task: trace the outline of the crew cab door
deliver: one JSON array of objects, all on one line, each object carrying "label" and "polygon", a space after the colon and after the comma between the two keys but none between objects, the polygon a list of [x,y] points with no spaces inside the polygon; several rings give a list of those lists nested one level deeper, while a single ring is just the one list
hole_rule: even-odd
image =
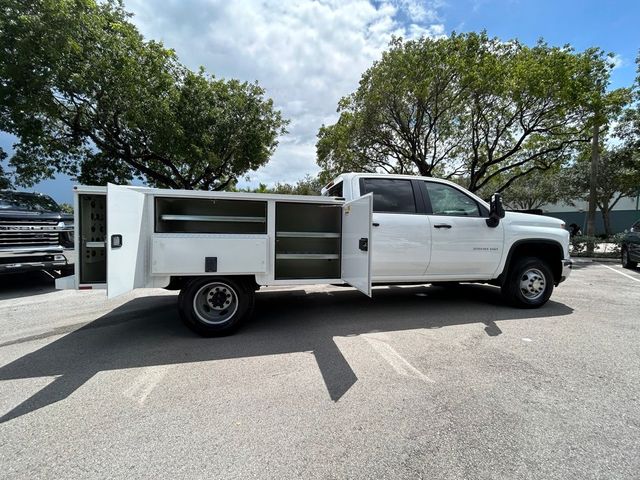
[{"label": "crew cab door", "polygon": [[373,194],[373,218],[372,241],[375,251],[372,260],[372,276],[377,281],[401,281],[406,278],[419,278],[424,275],[430,260],[431,252],[431,229],[416,182],[409,179],[378,176],[376,177],[359,177],[359,194]]},{"label": "crew cab door", "polygon": [[144,238],[143,215],[146,195],[129,187],[108,184],[107,191],[107,236],[106,240],[107,256],[107,297],[112,298],[128,292],[135,288],[144,286],[146,273],[145,269],[146,247],[142,242]]},{"label": "crew cab door", "polygon": [[373,196],[369,194],[347,203],[342,207],[342,232],[341,279],[371,298],[371,232]]},{"label": "crew cab door", "polygon": [[422,185],[431,223],[432,239],[431,261],[426,273],[430,277],[441,275],[474,279],[490,279],[498,267],[503,254],[504,242],[504,231],[502,221],[495,229],[488,226],[481,206],[461,189],[443,183],[423,181]]}]

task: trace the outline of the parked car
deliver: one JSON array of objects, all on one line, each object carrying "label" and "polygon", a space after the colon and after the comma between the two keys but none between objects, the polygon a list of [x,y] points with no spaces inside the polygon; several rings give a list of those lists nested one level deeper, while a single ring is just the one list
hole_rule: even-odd
[{"label": "parked car", "polygon": [[636,268],[640,260],[640,220],[637,220],[631,227],[629,231],[627,231],[622,241],[621,253],[622,265],[625,268]]},{"label": "parked car", "polygon": [[62,212],[60,206],[48,196],[37,193],[19,192],[8,190],[0,190],[0,274],[33,270],[60,271],[64,274],[73,274],[74,254],[73,215]]},{"label": "parked car", "polygon": [[178,301],[180,316],[190,328],[204,335],[223,335],[233,332],[254,308],[254,292],[262,285],[349,284],[371,297],[373,284],[465,282],[490,283],[501,287],[507,300],[517,307],[536,308],[546,303],[555,287],[570,275],[569,235],[561,219],[504,211],[499,195],[494,195],[490,204],[454,183],[431,178],[396,175],[358,174],[343,174],[323,189],[324,196],[309,196],[169,190],[117,185],[76,187],[76,235],[79,261],[75,275],[57,279],[56,287],[84,289],[105,288],[110,298],[140,287],[170,287],[182,289]]}]

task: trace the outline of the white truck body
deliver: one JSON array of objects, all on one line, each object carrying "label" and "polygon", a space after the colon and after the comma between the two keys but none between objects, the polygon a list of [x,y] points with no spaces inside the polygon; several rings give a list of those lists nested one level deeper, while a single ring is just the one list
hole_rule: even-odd
[{"label": "white truck body", "polygon": [[[490,205],[457,185],[443,180],[411,176],[349,173],[341,175],[323,190],[323,196],[308,196],[172,190],[110,184],[106,187],[74,186],[76,274],[57,280],[58,288],[96,289],[105,287],[110,298],[138,288],[166,287],[208,277],[237,279],[256,287],[269,285],[326,284],[346,283],[371,296],[373,284],[453,282],[486,282],[503,285],[514,255],[541,258],[548,268],[547,283],[558,284],[568,276],[571,266],[568,249],[569,235],[561,221],[553,218],[509,212],[494,225],[489,226]],[[547,287],[532,274],[530,285],[540,290]]]}]

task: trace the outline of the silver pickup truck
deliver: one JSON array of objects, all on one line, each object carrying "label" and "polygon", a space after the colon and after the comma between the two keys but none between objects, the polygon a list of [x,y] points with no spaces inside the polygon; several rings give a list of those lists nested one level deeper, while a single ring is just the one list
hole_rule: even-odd
[{"label": "silver pickup truck", "polygon": [[72,274],[74,261],[73,234],[74,227],[72,214],[63,213],[54,200],[43,194],[0,190],[0,274],[33,270],[60,271],[64,274]]}]

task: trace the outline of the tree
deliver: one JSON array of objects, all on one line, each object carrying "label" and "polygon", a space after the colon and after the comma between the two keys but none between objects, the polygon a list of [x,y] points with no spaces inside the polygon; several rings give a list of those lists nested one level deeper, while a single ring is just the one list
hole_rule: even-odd
[{"label": "tree", "polygon": [[[511,209],[520,210],[531,210],[540,209],[543,205],[557,202],[562,195],[563,183],[562,185],[559,167],[548,170],[533,173],[520,177],[509,185],[509,187],[503,191],[503,199],[506,206]],[[487,198],[495,188],[485,188]],[[498,179],[498,184],[503,182]]]},{"label": "tree", "polygon": [[277,183],[273,189],[273,193],[300,195],[320,195],[322,189],[326,182],[324,182],[318,177],[313,177],[310,175],[306,175],[305,177],[294,184],[281,183]]},{"label": "tree", "polygon": [[[610,212],[622,198],[636,196],[640,183],[640,157],[637,152],[624,146],[603,148],[599,153],[598,158],[595,197],[595,202],[601,212],[606,234],[612,235]],[[572,165],[564,172],[562,182],[568,186],[568,190],[564,194],[565,200],[571,203],[575,198],[586,200],[590,197],[591,175],[590,167],[592,159],[591,150],[586,148]]]},{"label": "tree", "polygon": [[284,183],[277,183],[272,188],[261,182],[257,188],[247,188],[243,191],[247,191],[255,193],[271,193],[297,195],[320,195],[322,188],[326,182],[324,182],[318,177],[314,177],[310,175],[306,175],[305,177],[294,184]]},{"label": "tree", "polygon": [[157,42],[143,40],[119,1],[75,0],[4,0],[0,16],[0,129],[15,134],[20,140],[10,161],[19,184],[29,185],[60,172],[76,176],[83,182],[102,183],[108,181],[127,182],[137,176],[152,185],[174,188],[223,190],[244,173],[266,164],[286,123],[258,84],[217,79],[201,70],[195,73],[180,64],[174,52]]},{"label": "tree", "polygon": [[452,34],[442,39],[423,38],[412,41],[395,39],[379,61],[363,74],[358,90],[341,100],[338,106],[339,118],[335,124],[321,127],[318,135],[317,160],[323,171],[337,174],[347,170],[393,172],[463,178],[469,190],[478,191],[500,179],[497,190],[502,191],[517,179],[537,170],[546,170],[563,161],[580,145],[590,141],[589,110],[584,107],[584,100],[600,89],[601,71],[606,81],[612,65],[601,50],[591,49],[579,53],[568,47],[552,47],[541,41],[531,48],[514,41],[504,42],[483,33]]},{"label": "tree", "polygon": [[12,184],[8,177],[4,171],[2,164],[2,163],[6,158],[6,154],[2,148],[0,148],[0,189],[8,189],[12,187]]}]

